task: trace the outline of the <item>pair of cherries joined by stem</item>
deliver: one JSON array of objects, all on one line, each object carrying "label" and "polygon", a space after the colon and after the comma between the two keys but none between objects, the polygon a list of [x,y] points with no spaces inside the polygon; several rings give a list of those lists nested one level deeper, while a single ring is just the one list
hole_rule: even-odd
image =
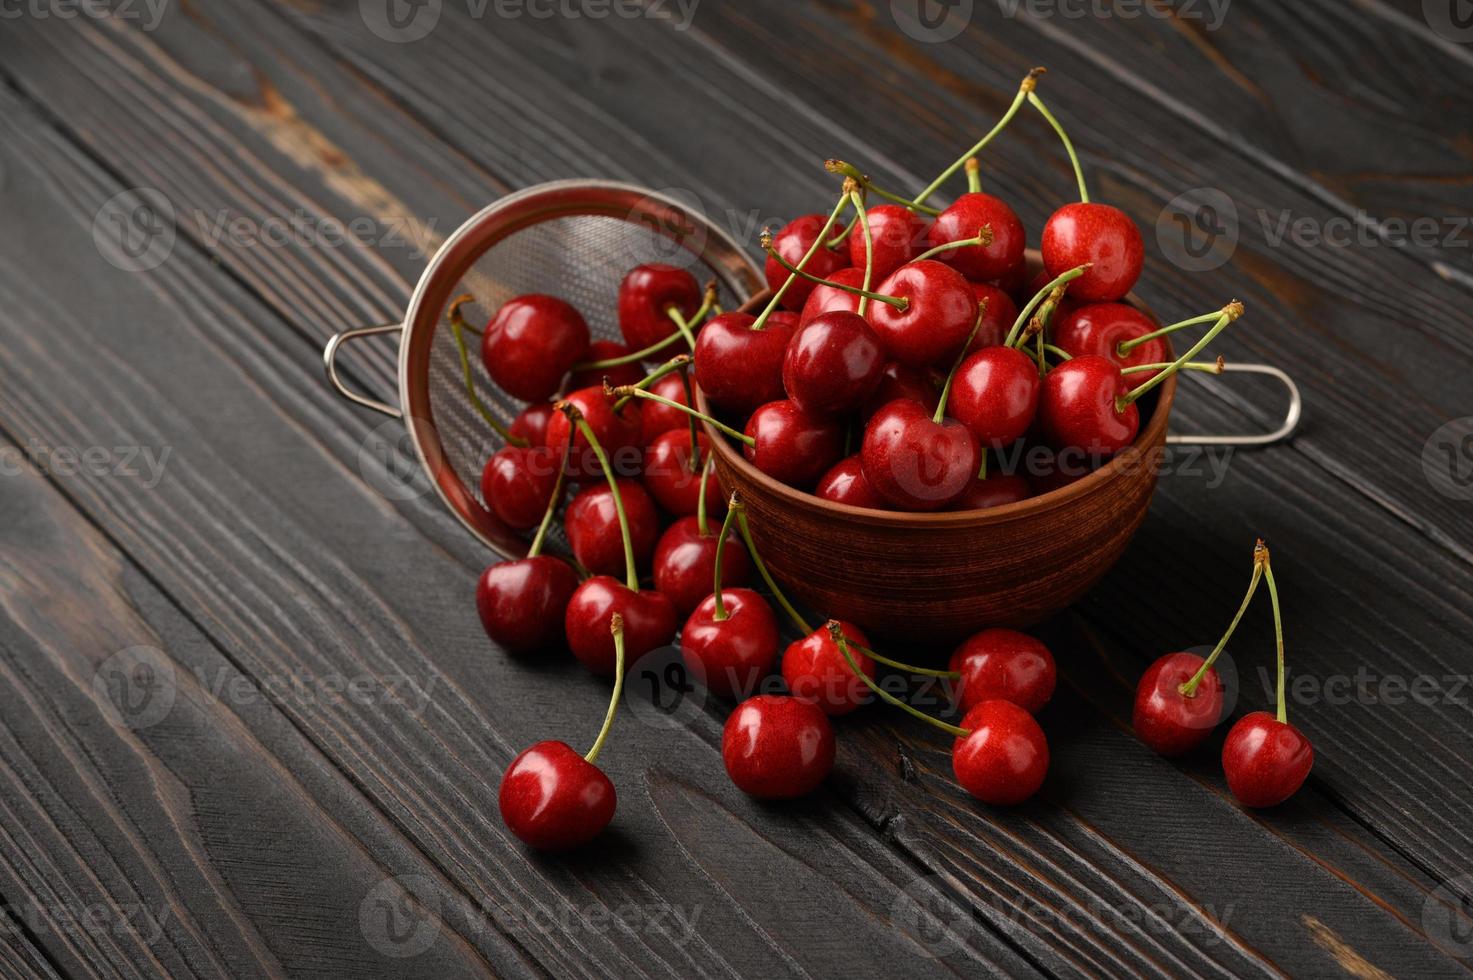
[{"label": "pair of cherries joined by stem", "polygon": [[1261,579],[1268,584],[1273,611],[1277,657],[1277,714],[1256,710],[1234,723],[1223,744],[1222,763],[1230,791],[1244,805],[1257,808],[1276,806],[1289,798],[1301,787],[1313,765],[1313,749],[1308,739],[1286,719],[1283,631],[1278,595],[1268,550],[1260,539],[1255,546],[1253,571],[1247,593],[1224,635],[1206,659],[1187,652],[1170,653],[1153,662],[1137,685],[1132,722],[1138,737],[1161,756],[1181,756],[1203,743],[1220,722],[1224,703],[1224,685],[1215,665],[1251,602]]}]

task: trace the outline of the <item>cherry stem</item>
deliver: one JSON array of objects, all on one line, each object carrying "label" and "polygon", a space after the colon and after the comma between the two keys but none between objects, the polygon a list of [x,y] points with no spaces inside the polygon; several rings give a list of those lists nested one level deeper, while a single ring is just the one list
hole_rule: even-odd
[{"label": "cherry stem", "polygon": [[638,592],[639,584],[629,524],[619,488],[607,456],[592,429],[574,406],[565,402],[558,407],[576,424],[578,432],[583,435],[599,462],[611,492],[619,522],[626,567],[626,584],[631,591]]},{"label": "cherry stem", "polygon": [[902,311],[908,308],[909,300],[903,297],[896,297],[874,292],[864,288],[846,285],[812,275],[790,264],[777,253],[770,243],[770,236],[764,235],[763,247],[767,255],[773,259],[781,266],[795,275],[815,284],[826,286],[864,298],[884,302]]},{"label": "cherry stem", "polygon": [[[681,354],[660,365],[633,386],[642,390],[648,388],[660,379],[676,370],[680,370],[691,362],[691,354]],[[621,412],[624,407],[633,396],[624,396],[612,407],[616,414]]]},{"label": "cherry stem", "polygon": [[969,193],[977,193],[981,192],[980,164],[979,160],[975,156],[967,158],[964,166]]},{"label": "cherry stem", "polygon": [[[573,371],[594,370],[614,367],[643,360],[662,351],[684,335],[678,331],[643,349],[615,357],[573,365]],[[715,306],[716,287],[714,281],[708,285],[703,304],[691,318],[689,323],[700,323]]]},{"label": "cherry stem", "polygon": [[965,729],[943,722],[917,709],[880,688],[858,665],[842,631],[842,625],[836,620],[829,620],[826,626],[834,643],[845,659],[852,672],[875,694],[886,702],[905,711],[910,714],[957,737],[966,737],[970,732]]},{"label": "cherry stem", "polygon": [[960,671],[948,671],[921,667],[894,660],[884,656],[860,644],[850,643],[853,647],[857,648],[875,662],[894,669],[913,674],[944,679],[958,680],[961,676]]},{"label": "cherry stem", "polygon": [[[691,451],[688,465],[690,473],[696,473],[700,458],[699,432],[696,418],[688,415],[688,422]],[[695,405],[695,400],[688,365],[684,365],[679,369],[686,402],[689,405]]]},{"label": "cherry stem", "polygon": [[976,237],[940,244],[916,256],[912,261],[919,261],[931,258],[938,254],[963,247],[976,246],[985,247],[991,245],[994,239],[990,225],[984,225]]},{"label": "cherry stem", "polygon": [[[1195,362],[1180,364],[1180,370],[1187,371],[1196,371],[1214,374],[1221,374],[1225,371],[1226,365],[1225,359],[1220,356],[1213,362]],[[1121,375],[1127,375],[1155,370],[1163,370],[1172,366],[1173,362],[1158,362],[1149,364],[1130,366],[1121,370]]]},{"label": "cherry stem", "polygon": [[1235,299],[1223,309],[1215,325],[1189,350],[1176,361],[1167,366],[1152,378],[1126,395],[1116,399],[1116,408],[1119,412],[1171,376],[1209,345],[1212,340],[1230,324],[1242,316],[1245,307]]},{"label": "cherry stem", "polygon": [[612,396],[631,397],[654,401],[686,413],[697,419],[709,423],[725,434],[750,446],[755,444],[755,439],[695,409],[673,400],[630,385],[606,389],[606,393]]},{"label": "cherry stem", "polygon": [[461,330],[471,329],[464,319],[460,308],[467,303],[474,302],[474,297],[466,293],[453,301],[449,307],[448,317],[454,339],[458,349],[464,382],[468,396],[479,413],[489,426],[510,445],[526,448],[529,444],[526,439],[513,435],[487,408],[479,397],[477,392],[472,368],[467,347]]},{"label": "cherry stem", "polygon": [[614,641],[616,660],[614,685],[609,704],[603,724],[594,744],[584,758],[590,765],[595,763],[610,733],[621,697],[624,675],[625,650],[623,617],[618,613],[613,613],[610,620],[610,631]]},{"label": "cherry stem", "polygon": [[978,480],[986,480],[988,477],[988,450],[984,447],[981,452],[981,460],[977,476]]},{"label": "cherry stem", "polygon": [[691,329],[690,322],[697,322],[693,320],[688,323],[675,305],[666,307],[666,313],[676,326],[680,336],[684,337],[692,352],[696,344],[696,339]]},{"label": "cherry stem", "polygon": [[[862,288],[868,292],[872,287],[873,261],[874,257],[872,232],[867,217],[867,209],[862,195],[856,190],[849,195],[856,210],[856,220],[861,228],[865,251],[865,262]],[[857,314],[862,318],[866,317],[870,298],[866,296],[861,298],[857,308]]]},{"label": "cherry stem", "polygon": [[[806,265],[825,243],[828,236],[843,210],[850,202],[850,188],[846,185],[830,216],[810,247],[800,259],[798,265],[799,270]],[[790,275],[774,293],[767,306],[749,329],[760,330],[764,328],[767,320],[780,304],[784,296],[795,280],[796,276]],[[784,267],[794,271],[787,264],[783,263]]]},{"label": "cherry stem", "polygon": [[771,575],[760,555],[751,534],[745,507],[734,494],[728,509],[737,513],[737,525],[753,563],[773,597],[798,629],[805,634],[813,633],[813,629],[796,610]]},{"label": "cherry stem", "polygon": [[1022,309],[1004,341],[1003,346],[1015,346],[1024,327],[1029,321],[1037,307],[1046,300],[1054,290],[1080,277],[1091,265],[1090,262],[1067,271],[1045,285]]},{"label": "cherry stem", "polygon": [[1266,549],[1263,561],[1264,575],[1268,586],[1274,619],[1277,667],[1277,709],[1276,718],[1281,723],[1287,723],[1285,672],[1285,655],[1280,606],[1276,585]]},{"label": "cherry stem", "polygon": [[[849,236],[858,226],[860,218],[857,213],[847,224],[842,227],[838,233],[825,242],[825,247],[831,250],[835,250],[844,245]],[[861,205],[866,201],[866,188],[860,184],[859,191]]]},{"label": "cherry stem", "polygon": [[1049,123],[1061,139],[1074,171],[1080,192],[1080,202],[1089,203],[1090,199],[1086,182],[1080,162],[1072,142],[1059,122],[1034,92],[1030,92],[1027,97],[1031,105],[1040,112]]},{"label": "cherry stem", "polygon": [[885,190],[874,184],[869,177],[847,162],[831,159],[825,162],[825,168],[828,172],[842,175],[852,179],[861,187],[884,199],[900,205],[910,210],[927,214],[933,217],[941,215],[941,211]]},{"label": "cherry stem", "polygon": [[1054,355],[1063,360],[1070,360],[1074,357],[1070,353],[1052,344],[1045,343],[1043,347],[1045,351]]},{"label": "cherry stem", "polygon": [[1179,693],[1188,698],[1194,697],[1199,685],[1226,646],[1238,626],[1254,595],[1265,568],[1267,557],[1267,551],[1260,539],[1255,548],[1253,571],[1249,586],[1242,602],[1226,631],[1214,649],[1192,677],[1178,687]]},{"label": "cherry stem", "polygon": [[1213,322],[1221,315],[1221,310],[1208,313],[1169,325],[1127,341],[1123,341],[1116,345],[1117,354],[1122,357],[1128,355],[1130,351],[1143,344],[1157,338],[1171,334],[1181,329],[1204,323]]},{"label": "cherry stem", "polygon": [[722,586],[722,565],[728,537],[735,522],[738,511],[737,504],[737,495],[733,493],[721,528],[714,559],[715,565],[713,573],[713,594],[715,610],[713,618],[716,621],[725,621],[729,615],[724,605]]},{"label": "cherry stem", "polygon": [[540,554],[547,533],[557,509],[564,489],[571,456],[571,451],[574,440],[570,437],[564,446],[558,473],[548,505],[537,531],[529,547],[526,557],[533,558]]},{"label": "cherry stem", "polygon": [[985,315],[989,302],[985,299],[979,302],[973,326],[961,348],[945,380],[936,409],[933,415],[933,421],[939,424],[943,419],[954,379],[961,365],[968,355],[968,350],[979,329]]},{"label": "cherry stem", "polygon": [[914,199],[913,203],[922,204],[943,185],[957,170],[965,165],[967,159],[977,156],[1012,120],[1016,116],[1024,101],[1036,87],[1038,77],[1045,73],[1045,68],[1033,68],[1021,83],[1017,94],[1005,114],[994,127],[975,144],[944,171]]},{"label": "cherry stem", "polygon": [[710,535],[707,517],[706,495],[708,478],[714,468],[714,460],[709,450],[704,457],[705,464],[702,470],[698,488],[699,494],[696,512],[698,532],[702,537]]}]

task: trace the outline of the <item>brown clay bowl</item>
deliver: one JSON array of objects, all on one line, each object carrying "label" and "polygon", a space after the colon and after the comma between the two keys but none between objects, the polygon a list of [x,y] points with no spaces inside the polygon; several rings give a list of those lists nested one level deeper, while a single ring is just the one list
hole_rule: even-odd
[{"label": "brown clay bowl", "polygon": [[[879,636],[928,644],[950,644],[986,626],[1026,627],[1059,612],[1086,593],[1121,556],[1144,519],[1155,487],[1176,385],[1174,376],[1141,401],[1142,427],[1136,442],[1089,474],[1059,489],[1013,504],[977,511],[930,513],[883,511],[829,502],[776,481],[749,464],[738,446],[706,423],[721,484],[727,493],[738,492],[748,511],[753,537],[764,561],[788,594],[822,615],[851,621]],[[742,309],[761,309],[770,294],[755,295]],[[1133,295],[1126,300],[1155,320],[1153,313]],[[698,406],[711,411],[703,393],[696,391]]]}]

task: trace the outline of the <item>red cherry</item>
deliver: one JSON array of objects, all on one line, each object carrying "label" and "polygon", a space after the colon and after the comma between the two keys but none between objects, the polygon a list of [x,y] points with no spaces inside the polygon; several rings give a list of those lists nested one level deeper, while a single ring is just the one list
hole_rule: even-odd
[{"label": "red cherry", "polygon": [[[650,446],[660,434],[675,429],[687,429],[689,414],[653,400],[640,401],[642,408],[641,415],[644,446]],[[685,385],[680,375],[676,372],[660,378],[650,386],[649,390],[655,394],[686,406]]]},{"label": "red cherry", "polygon": [[[639,472],[643,446],[640,402],[633,399],[616,413],[613,407],[618,398],[606,396],[601,386],[572,391],[565,400],[576,407],[594,433],[616,473],[622,476],[635,476]],[[602,478],[602,468],[582,435],[573,433],[574,427],[565,414],[559,411],[548,421],[546,443],[554,455],[560,459],[570,435],[575,437],[569,463],[569,473],[575,479]]]},{"label": "red cherry", "polygon": [[864,474],[874,491],[894,506],[905,510],[924,511],[941,509],[962,493],[979,467],[980,453],[976,440],[961,423],[951,419],[936,422],[922,404],[913,400],[899,399],[882,408],[867,422],[861,448],[861,461]]},{"label": "red cherry", "polygon": [[1193,749],[1206,740],[1221,719],[1224,693],[1221,679],[1215,668],[1209,668],[1190,697],[1180,690],[1201,668],[1205,658],[1186,652],[1175,652],[1160,657],[1145,671],[1137,685],[1134,702],[1132,724],[1137,737],[1155,752],[1166,757],[1179,756]]},{"label": "red cherry", "polygon": [[612,577],[599,575],[585,580],[573,594],[568,604],[564,622],[568,645],[576,657],[595,674],[613,675],[616,664],[615,646],[610,630],[612,616],[617,613],[623,617],[627,666],[650,651],[670,643],[676,630],[676,618],[674,608],[669,599],[659,592],[648,590],[634,591]]},{"label": "red cherry", "polygon": [[562,624],[570,598],[578,587],[578,575],[567,562],[553,556],[539,555],[534,557],[497,563],[487,568],[478,579],[476,590],[476,607],[485,631],[492,641],[514,654],[526,654],[560,646],[563,638]]},{"label": "red cherry", "polygon": [[1095,203],[1071,203],[1061,208],[1050,217],[1043,232],[1041,250],[1045,267],[1051,279],[1088,262],[1092,266],[1070,285],[1068,293],[1077,300],[1091,302],[1114,302],[1128,294],[1141,275],[1144,259],[1143,241],[1135,223],[1121,210],[1112,206]]},{"label": "red cherry", "polygon": [[[571,551],[578,562],[595,575],[622,575],[626,569],[620,524],[611,489],[605,484],[591,485],[576,495],[567,506],[564,517],[565,530]],[[617,479],[617,483],[627,519],[637,568],[647,567],[660,532],[660,519],[653,500],[640,483],[630,479]]]},{"label": "red cherry", "polygon": [[887,362],[880,341],[867,321],[856,313],[837,311],[815,317],[793,334],[786,350],[782,372],[783,385],[789,398],[810,414],[822,417],[839,416],[858,409],[879,385]]},{"label": "red cherry", "polygon": [[693,677],[714,694],[727,697],[750,695],[763,678],[771,673],[776,663],[779,641],[779,627],[770,606],[757,592],[742,588],[726,588],[723,582],[722,600],[727,616],[718,621],[714,593],[703,600],[690,615],[681,633],[681,646],[685,661]]},{"label": "red cherry", "polygon": [[549,421],[556,411],[551,402],[541,402],[528,405],[515,417],[509,428],[510,435],[526,440],[530,446],[545,445],[547,428]]},{"label": "red cherry", "polygon": [[[1107,358],[1121,368],[1165,362],[1171,359],[1164,338],[1154,338],[1134,347],[1124,355],[1119,354],[1119,345],[1156,331],[1157,326],[1149,317],[1129,305],[1117,303],[1097,303],[1077,307],[1055,318],[1052,329],[1053,343],[1071,355],[1078,356],[1088,354]],[[1143,383],[1155,375],[1142,372],[1131,377],[1137,383]]]},{"label": "red cherry", "polygon": [[643,350],[674,334],[678,328],[666,310],[673,305],[687,320],[698,311],[703,302],[703,291],[690,271],[666,264],[650,263],[634,267],[623,279],[618,290],[617,305],[620,330],[630,350]]},{"label": "red cherry", "polygon": [[[869,688],[853,672],[825,625],[789,645],[783,655],[782,672],[787,687],[795,698],[814,703],[830,716],[845,715],[866,703],[870,696]],[[855,662],[866,675],[873,679],[876,672],[876,663],[858,648],[870,646],[866,636],[858,627],[841,621],[841,628]]]},{"label": "red cherry", "polygon": [[1038,419],[1045,438],[1057,449],[1080,449],[1091,455],[1112,455],[1133,443],[1139,428],[1139,411],[1134,403],[1126,405],[1123,410],[1117,408],[1116,399],[1128,393],[1127,383],[1119,368],[1108,359],[1092,355],[1083,355],[1055,366],[1045,375],[1038,405]]},{"label": "red cherry", "polygon": [[1230,730],[1223,745],[1222,764],[1230,790],[1243,805],[1258,808],[1275,806],[1285,801],[1301,787],[1312,767],[1314,754],[1310,741],[1292,724],[1278,721],[1272,714],[1260,711],[1243,716]]},{"label": "red cherry", "polygon": [[[698,508],[701,483],[699,465],[692,471],[691,437],[688,428],[669,430],[658,436],[646,451],[642,478],[647,491],[667,513],[676,516],[694,515]],[[712,513],[721,511],[724,499],[718,480],[713,477],[706,479],[707,509]],[[700,460],[707,459],[710,443],[705,433],[698,432],[696,436]]]},{"label": "red cherry", "polygon": [[[804,326],[817,316],[833,311],[858,312],[860,297],[850,292],[827,285],[810,284],[814,286],[803,307],[799,320],[799,327]],[[863,287],[864,270],[847,267],[825,277],[830,282],[857,288]]]},{"label": "red cherry", "polygon": [[743,312],[729,312],[712,318],[699,333],[694,354],[695,378],[713,405],[736,414],[747,414],[761,404],[784,397],[782,367],[786,348],[794,329],[792,314],[772,314],[761,331],[751,329],[757,318]]},{"label": "red cherry", "polygon": [[966,350],[970,353],[989,347],[1002,345],[1019,313],[1019,309],[1009,294],[999,287],[991,284],[972,281],[971,286],[976,304],[987,303],[981,323]]},{"label": "red cherry", "polygon": [[967,792],[986,803],[1002,806],[1018,804],[1033,796],[1043,783],[1049,765],[1049,749],[1044,733],[1031,714],[1011,702],[996,700],[981,702],[968,711],[960,726],[970,731],[967,736],[956,739],[953,746],[953,768],[958,781]]},{"label": "red cherry", "polygon": [[1014,210],[999,198],[980,192],[969,192],[960,196],[936,218],[930,228],[927,240],[931,247],[976,237],[984,226],[990,227],[993,242],[986,246],[966,246],[937,254],[939,259],[956,269],[969,279],[988,280],[1010,274],[1025,259],[1026,233]]},{"label": "red cherry", "polygon": [[[718,538],[716,533],[701,535],[697,518],[685,517],[674,522],[663,534],[657,544],[653,563],[655,588],[668,597],[679,614],[687,617],[712,591]],[[723,554],[723,584],[735,587],[744,585],[750,580],[751,562],[744,545],[735,531],[730,531]]]},{"label": "red cherry", "polygon": [[1027,287],[1030,280],[1029,264],[1025,257],[1002,275],[988,280],[987,284],[997,287],[1009,295],[1015,303],[1026,302],[1037,290],[1025,296],[1020,297]]},{"label": "red cherry", "polygon": [[814,491],[815,495],[823,499],[852,506],[876,509],[889,509],[889,505],[873,488],[863,474],[861,457],[857,454],[848,457],[835,464],[820,480]]},{"label": "red cherry", "polygon": [[[810,214],[798,217],[783,227],[772,239],[772,247],[787,263],[796,267],[824,229],[827,219],[824,215]],[[848,249],[842,246],[836,249],[821,246],[801,269],[810,275],[825,279],[849,265]],[[794,311],[801,310],[817,284],[798,276],[793,276],[793,282],[787,288],[783,297],[783,306]],[[792,274],[772,257],[768,255],[765,265],[765,276],[769,288],[775,291],[783,287]]]},{"label": "red cherry", "polygon": [[727,772],[735,785],[750,796],[766,799],[785,799],[805,795],[818,787],[832,769],[835,751],[833,731],[826,715],[815,704],[790,697],[775,695],[760,695],[741,702],[728,718],[723,730],[722,755]]},{"label": "red cherry", "polygon": [[503,304],[489,323],[482,337],[481,357],[487,373],[499,387],[513,397],[526,401],[542,401],[555,394],[572,365],[584,358],[590,342],[589,330],[583,318],[574,307],[559,298],[538,294],[517,296]]},{"label": "red cherry", "polygon": [[982,510],[1022,501],[1035,495],[1034,490],[1025,478],[1017,474],[997,473],[984,478],[975,476],[963,492],[951,505],[949,509],[958,511],[969,510]]},{"label": "red cherry", "polygon": [[[601,387],[606,378],[611,386],[635,384],[646,376],[643,368],[637,361],[610,367],[575,370],[569,378],[565,388],[572,390],[589,387]],[[630,353],[631,349],[614,341],[606,340],[597,340],[592,342],[582,360],[586,362],[593,362],[621,357]]]},{"label": "red cherry", "polygon": [[970,354],[962,363],[954,380],[948,408],[955,418],[964,424],[983,447],[1000,449],[1013,443],[1027,433],[1035,419],[1043,386],[1036,364],[1016,348],[995,346]]},{"label": "red cherry", "polygon": [[487,462],[481,477],[482,494],[489,510],[508,527],[518,530],[525,530],[539,525],[557,486],[560,458],[545,446],[537,444],[527,448],[508,445],[494,453]]},{"label": "red cherry", "polygon": [[1010,702],[1034,715],[1051,699],[1056,683],[1055,662],[1048,648],[1040,641],[1023,633],[1008,629],[994,628],[984,630],[967,639],[952,653],[949,669],[961,673],[955,693],[958,708],[965,714],[980,703],[997,700]]},{"label": "red cherry", "polygon": [[[895,270],[913,259],[922,249],[927,236],[928,227],[925,219],[903,206],[886,204],[867,209],[867,217],[874,248],[874,260],[871,275],[873,281],[881,280]],[[866,264],[865,238],[857,229],[849,238],[849,264],[862,271]],[[975,227],[963,237],[973,237],[978,233]]]},{"label": "red cherry", "polygon": [[569,850],[585,844],[597,837],[612,819],[616,806],[616,790],[606,775],[563,742],[550,740],[536,743],[516,757],[503,775],[499,791],[499,808],[506,826],[523,842],[536,850],[552,852]]},{"label": "red cherry", "polygon": [[761,471],[781,482],[799,489],[811,488],[823,473],[840,458],[843,448],[843,429],[838,423],[809,415],[790,400],[783,399],[765,404],[752,413],[743,432],[755,442],[743,446],[746,458]]},{"label": "red cherry", "polygon": [[872,301],[868,309],[868,317],[882,343],[892,359],[914,367],[924,367],[954,358],[967,339],[976,318],[977,307],[970,283],[957,271],[937,261],[928,259],[907,263],[881,282],[877,293],[907,300],[908,306],[902,311],[889,303]]},{"label": "red cherry", "polygon": [[865,406],[861,416],[867,420],[874,412],[897,399],[906,398],[919,402],[931,412],[935,411],[940,399],[940,388],[929,373],[921,369],[912,368],[897,362],[891,362],[885,366],[878,387]]}]

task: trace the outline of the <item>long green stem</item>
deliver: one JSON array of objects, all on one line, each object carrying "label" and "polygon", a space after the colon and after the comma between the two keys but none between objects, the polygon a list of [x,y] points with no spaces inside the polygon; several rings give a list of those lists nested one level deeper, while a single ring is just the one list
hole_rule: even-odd
[{"label": "long green stem", "polygon": [[990,225],[984,225],[976,237],[940,244],[916,256],[912,261],[919,261],[932,258],[941,253],[964,247],[976,246],[985,247],[991,244],[993,240],[993,234]]},{"label": "long green stem", "polygon": [[852,644],[871,659],[878,663],[900,671],[917,675],[954,680],[959,679],[961,675],[959,671],[949,671],[920,667],[891,659],[880,654],[860,644]]},{"label": "long green stem", "polygon": [[[688,415],[688,424],[691,450],[688,464],[689,472],[693,474],[697,472],[701,454],[699,440],[699,432],[696,417]],[[689,369],[683,366],[680,373],[685,398],[687,405],[695,405],[695,399]]]},{"label": "long green stem", "polygon": [[1214,322],[1221,314],[1221,310],[1208,313],[1169,325],[1127,341],[1123,341],[1117,344],[1117,352],[1120,356],[1124,356],[1137,347],[1154,339],[1171,334],[1181,329],[1209,322]]},{"label": "long green stem", "polygon": [[[691,354],[681,354],[660,365],[639,381],[632,386],[641,390],[649,388],[658,380],[691,363]],[[616,414],[622,411],[625,406],[634,396],[626,395],[613,405],[613,409]]]},{"label": "long green stem", "polygon": [[1090,199],[1081,164],[1071,140],[1060,123],[1047,108],[1036,93],[1030,92],[1027,97],[1031,105],[1041,113],[1059,136],[1068,155],[1077,180],[1082,203],[1089,203]]},{"label": "long green stem", "polygon": [[851,178],[864,189],[884,199],[913,211],[923,213],[934,217],[941,214],[940,210],[910,200],[904,197],[885,190],[874,184],[869,177],[845,161],[830,159],[825,162],[825,168],[828,172],[842,175]]},{"label": "long green stem", "polygon": [[611,389],[612,394],[620,397],[629,396],[657,402],[686,413],[699,420],[707,422],[729,436],[748,445],[755,445],[755,439],[691,407],[678,402],[632,386],[625,386]]},{"label": "long green stem", "polygon": [[[856,219],[861,227],[865,254],[865,263],[862,284],[863,291],[872,290],[874,258],[872,232],[868,221],[866,205],[859,191],[851,192],[851,200],[856,209]],[[862,318],[866,317],[870,300],[868,296],[862,296],[858,305],[857,314]]]},{"label": "long green stem", "polygon": [[1078,278],[1091,266],[1089,262],[1078,267],[1068,270],[1047,284],[1035,294],[1019,313],[1004,342],[1003,346],[1013,346],[1036,309],[1047,299],[1054,289]]},{"label": "long green stem", "polygon": [[1018,92],[1005,114],[995,126],[974,145],[945,170],[912,201],[918,204],[923,203],[943,185],[957,170],[965,165],[967,159],[978,155],[996,136],[1000,134],[1016,115],[1025,100],[1036,87],[1038,77],[1044,73],[1044,68],[1034,68],[1020,85]]},{"label": "long green stem", "polygon": [[707,509],[706,496],[709,477],[714,468],[713,455],[709,450],[705,455],[698,490],[697,513],[696,511],[698,533],[701,537],[709,536],[709,527],[707,517]]},{"label": "long green stem", "polygon": [[[676,332],[643,349],[615,357],[575,364],[572,370],[576,371],[593,370],[615,367],[644,360],[660,352],[682,338],[682,334],[678,328]],[[689,320],[689,324],[700,324],[715,305],[716,287],[714,281],[706,289],[703,304]]]},{"label": "long green stem", "polygon": [[836,620],[831,620],[826,624],[831,637],[853,673],[875,694],[883,700],[932,725],[957,737],[966,737],[970,732],[966,729],[943,722],[917,709],[880,688],[858,665],[842,631],[842,625]]},{"label": "long green stem", "polygon": [[639,585],[629,523],[619,488],[607,456],[593,431],[574,406],[562,402],[560,407],[576,425],[578,431],[586,440],[599,462],[610,490],[619,522],[626,566],[626,585],[633,591],[638,591]]},{"label": "long green stem", "polygon": [[[1184,363],[1179,366],[1179,370],[1186,371],[1195,371],[1216,374],[1223,374],[1226,364],[1224,359],[1220,357],[1216,360],[1211,362],[1198,362]],[[1159,371],[1173,366],[1174,362],[1157,362],[1149,364],[1131,366],[1121,369],[1121,375],[1127,375],[1152,371]]]},{"label": "long green stem", "polygon": [[[823,227],[815,238],[813,243],[798,262],[798,268],[804,267],[820,249],[826,245],[826,240],[833,226],[844,209],[850,203],[850,188],[847,183],[836,205]],[[795,280],[795,275],[790,275],[774,293],[767,306],[757,318],[750,328],[756,330],[764,329],[768,317],[779,307],[784,296]]]},{"label": "long green stem", "polygon": [[1238,626],[1254,595],[1265,567],[1263,562],[1259,560],[1255,550],[1255,561],[1249,587],[1236,613],[1224,634],[1216,646],[1197,671],[1189,680],[1179,686],[1179,693],[1186,697],[1193,697],[1202,680],[1213,666]]},{"label": "long green stem", "polygon": [[473,301],[473,297],[467,294],[454,300],[449,309],[448,316],[454,340],[457,346],[465,387],[469,398],[485,422],[510,445],[526,448],[529,444],[526,439],[512,434],[487,408],[479,397],[476,387],[468,350],[461,331],[470,329],[461,312],[461,308],[465,303]]},{"label": "long green stem", "polygon": [[690,349],[694,351],[696,344],[696,339],[689,323],[675,306],[671,305],[666,309],[666,313],[676,326],[679,334],[686,340]]},{"label": "long green stem", "polygon": [[1216,324],[1190,349],[1175,362],[1163,369],[1152,378],[1126,395],[1116,398],[1117,411],[1122,410],[1168,378],[1208,346],[1215,337],[1244,313],[1244,306],[1236,300],[1224,308]]},{"label": "long green stem", "polygon": [[533,558],[540,554],[545,538],[562,497],[570,462],[574,439],[570,437],[565,442],[556,480],[548,505],[534,538],[529,547],[526,557]]},{"label": "long green stem", "polygon": [[713,582],[713,594],[715,610],[713,617],[715,621],[724,621],[729,617],[724,603],[722,585],[724,552],[738,511],[734,493],[733,498],[729,503],[728,510],[721,528],[714,559]]},{"label": "long green stem", "polygon": [[961,365],[968,355],[968,349],[976,335],[985,316],[989,300],[983,299],[978,305],[973,327],[957,356],[945,380],[933,417],[933,422],[940,423],[944,417],[951,389],[956,375]]},{"label": "long green stem", "polygon": [[1277,720],[1282,723],[1287,723],[1285,670],[1285,654],[1281,614],[1278,594],[1269,559],[1265,556],[1263,565],[1265,578],[1269,589],[1274,620],[1277,668]]},{"label": "long green stem", "polygon": [[1044,344],[1043,346],[1045,351],[1054,355],[1063,360],[1070,360],[1074,356],[1063,349],[1051,344]]},{"label": "long green stem", "polygon": [[622,615],[613,613],[610,620],[610,631],[613,637],[616,659],[614,684],[604,722],[595,742],[584,758],[590,764],[595,764],[610,733],[621,697],[624,676],[625,646]]},{"label": "long green stem", "polygon": [[[764,241],[764,249],[767,255],[776,261],[779,265],[793,274],[815,284],[829,287],[868,299],[884,302],[902,311],[908,308],[909,300],[903,297],[890,296],[859,287],[851,286],[812,275],[790,264],[770,245],[770,241]],[[868,227],[866,221],[864,227]]]},{"label": "long green stem", "polygon": [[744,505],[734,496],[728,507],[737,513],[737,525],[753,563],[767,587],[779,605],[798,629],[805,634],[812,633],[813,629],[796,610],[771,575],[760,555],[750,532]]}]

